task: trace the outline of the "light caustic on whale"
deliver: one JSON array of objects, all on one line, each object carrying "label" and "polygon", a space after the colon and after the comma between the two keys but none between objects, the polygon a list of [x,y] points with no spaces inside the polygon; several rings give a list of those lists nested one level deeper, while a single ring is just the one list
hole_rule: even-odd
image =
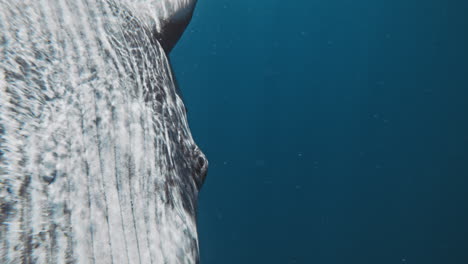
[{"label": "light caustic on whale", "polygon": [[208,164],[206,158],[194,142],[188,126],[185,108],[175,84],[175,80],[167,57],[189,22],[196,4],[193,0],[0,0],[0,263],[116,263],[198,263],[198,242],[196,224],[197,195],[205,178]]}]

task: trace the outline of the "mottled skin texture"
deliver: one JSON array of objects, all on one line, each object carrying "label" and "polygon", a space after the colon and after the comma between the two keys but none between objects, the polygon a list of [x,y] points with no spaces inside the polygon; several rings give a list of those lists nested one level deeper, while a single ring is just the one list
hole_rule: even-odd
[{"label": "mottled skin texture", "polygon": [[207,172],[207,160],[192,138],[187,121],[185,107],[175,85],[175,80],[167,57],[192,16],[195,0],[0,0],[0,263],[198,263],[198,240],[196,226],[197,197]]}]

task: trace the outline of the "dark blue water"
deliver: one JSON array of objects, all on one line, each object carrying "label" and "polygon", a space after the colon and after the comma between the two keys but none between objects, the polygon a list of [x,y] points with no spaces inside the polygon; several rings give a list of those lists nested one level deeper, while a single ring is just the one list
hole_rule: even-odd
[{"label": "dark blue water", "polygon": [[199,226],[202,264],[276,263],[365,264],[409,263],[426,264],[468,264],[468,17],[468,4],[462,1],[362,0],[321,1],[239,0],[199,0],[195,16],[187,32],[173,53],[172,58],[189,112],[190,124],[195,138],[210,160],[210,171],[200,197]]}]

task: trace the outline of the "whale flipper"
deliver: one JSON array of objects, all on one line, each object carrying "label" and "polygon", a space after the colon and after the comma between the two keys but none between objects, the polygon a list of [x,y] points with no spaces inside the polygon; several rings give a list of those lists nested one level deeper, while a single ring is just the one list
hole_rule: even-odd
[{"label": "whale flipper", "polygon": [[196,2],[197,1],[189,1],[186,5],[182,6],[174,11],[170,16],[162,21],[160,30],[158,33],[158,39],[165,51],[169,54],[182,35],[186,28],[192,18]]},{"label": "whale flipper", "polygon": [[141,18],[145,18],[147,19],[146,23],[151,24],[153,28],[156,38],[168,55],[174,47],[182,35],[190,21],[193,15],[197,0],[133,0],[135,1],[123,2],[126,6]]}]

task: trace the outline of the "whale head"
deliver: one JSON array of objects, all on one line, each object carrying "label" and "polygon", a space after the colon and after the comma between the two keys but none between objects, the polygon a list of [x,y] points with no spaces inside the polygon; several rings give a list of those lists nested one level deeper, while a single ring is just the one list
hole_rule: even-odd
[{"label": "whale head", "polygon": [[198,194],[207,173],[208,161],[192,137],[183,100],[177,90],[175,78],[167,55],[180,37],[192,16],[196,0],[24,0],[6,1],[0,0],[0,263],[174,263],[195,264],[199,262],[196,216]]}]

